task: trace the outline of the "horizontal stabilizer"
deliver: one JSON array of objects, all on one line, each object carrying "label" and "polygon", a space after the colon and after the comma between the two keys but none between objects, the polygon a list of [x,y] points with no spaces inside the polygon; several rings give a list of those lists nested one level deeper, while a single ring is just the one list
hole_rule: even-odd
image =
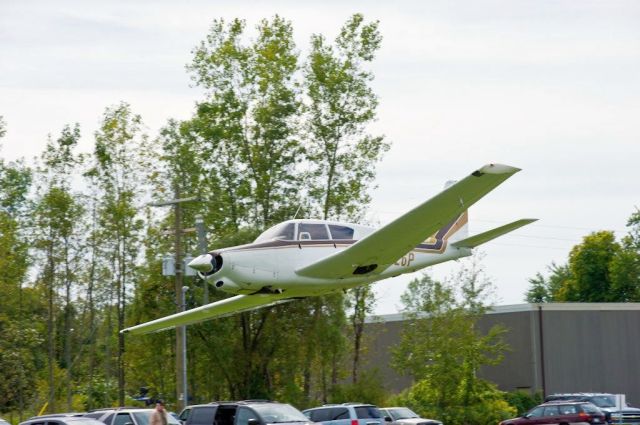
[{"label": "horizontal stabilizer", "polygon": [[453,243],[452,245],[458,248],[473,248],[490,241],[509,232],[536,221],[538,219],[522,219],[499,227],[479,234]]}]

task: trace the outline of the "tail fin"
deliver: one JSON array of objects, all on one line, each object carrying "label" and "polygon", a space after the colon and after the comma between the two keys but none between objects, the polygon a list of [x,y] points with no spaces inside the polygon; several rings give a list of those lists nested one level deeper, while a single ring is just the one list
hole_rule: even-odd
[{"label": "tail fin", "polygon": [[[447,240],[451,243],[465,239],[468,237],[468,210],[466,210],[456,219],[455,219],[448,233],[449,233]],[[458,182],[455,180],[450,180],[445,183],[444,190]]]}]

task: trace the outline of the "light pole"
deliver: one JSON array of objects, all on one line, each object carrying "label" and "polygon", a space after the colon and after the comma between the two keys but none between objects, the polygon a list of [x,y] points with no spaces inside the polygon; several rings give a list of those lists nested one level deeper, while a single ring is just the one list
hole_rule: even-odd
[{"label": "light pole", "polygon": [[[174,247],[175,251],[175,298],[176,308],[178,313],[182,312],[185,308],[184,301],[182,257],[182,212],[181,203],[188,202],[199,201],[198,197],[181,198],[180,188],[176,185],[174,189],[174,195],[176,197],[172,200],[150,203],[149,205],[154,207],[171,206],[174,208],[175,225],[174,229],[175,241]],[[183,325],[176,328],[176,392],[178,405],[182,410],[187,404],[187,381],[186,377],[187,373],[186,362],[186,329]]]}]

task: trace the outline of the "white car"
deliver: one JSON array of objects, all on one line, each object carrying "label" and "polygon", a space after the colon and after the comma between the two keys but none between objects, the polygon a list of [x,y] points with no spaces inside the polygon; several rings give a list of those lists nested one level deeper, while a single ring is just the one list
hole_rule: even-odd
[{"label": "white car", "polygon": [[442,422],[437,420],[421,418],[421,417],[407,407],[390,407],[386,408],[379,408],[385,418],[385,420],[388,424],[399,425],[442,425]]}]

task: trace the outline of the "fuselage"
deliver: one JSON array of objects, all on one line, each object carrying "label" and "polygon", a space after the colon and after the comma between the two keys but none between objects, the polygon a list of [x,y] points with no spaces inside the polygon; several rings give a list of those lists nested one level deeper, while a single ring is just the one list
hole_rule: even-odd
[{"label": "fuselage", "polygon": [[280,224],[266,231],[252,243],[213,251],[209,255],[218,259],[218,266],[207,278],[212,280],[216,287],[226,292],[238,294],[271,293],[283,293],[292,297],[312,296],[349,288],[412,272],[432,265],[470,255],[471,250],[466,248],[458,248],[449,244],[450,237],[462,228],[466,229],[466,214],[454,221],[401,257],[393,264],[383,269],[338,279],[313,278],[297,274],[296,270],[348,248],[375,230],[371,227],[353,224],[316,220],[291,220]]}]

